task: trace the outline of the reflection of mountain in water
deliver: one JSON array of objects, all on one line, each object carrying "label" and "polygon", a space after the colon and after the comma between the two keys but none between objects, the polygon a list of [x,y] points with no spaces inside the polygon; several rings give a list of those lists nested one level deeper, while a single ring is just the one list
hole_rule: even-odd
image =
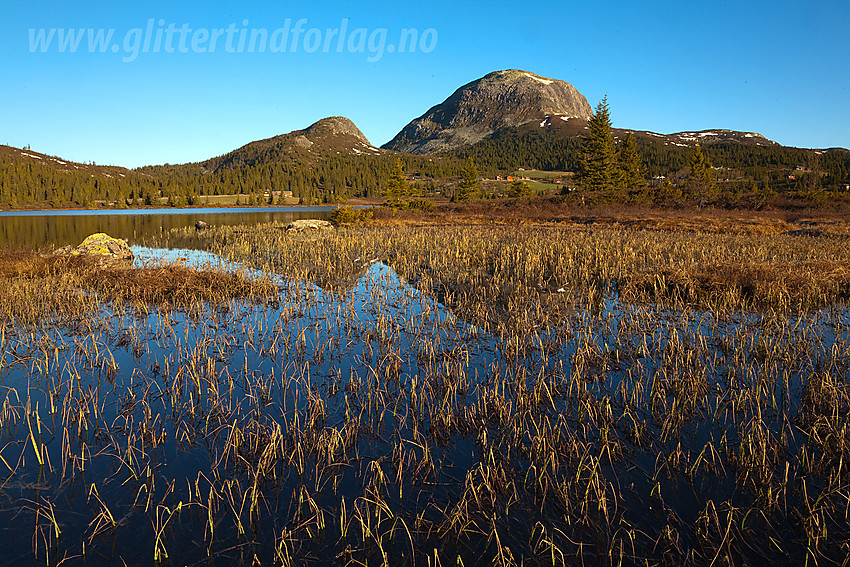
[{"label": "reflection of mountain in water", "polygon": [[282,294],[310,293],[316,310],[334,311],[338,307],[342,308],[351,322],[363,324],[373,328],[378,322],[379,316],[386,320],[410,322],[426,318],[440,326],[447,326],[455,337],[461,337],[471,333],[479,333],[477,327],[456,317],[450,308],[444,305],[433,295],[421,292],[398,275],[393,268],[378,260],[353,262],[349,274],[332,282],[322,282],[321,287],[311,282],[294,281],[278,274],[272,274],[229,261],[215,254],[206,251],[183,249],[162,249],[132,246],[135,267],[177,262],[194,269],[221,269],[251,278],[269,278],[280,287]]}]

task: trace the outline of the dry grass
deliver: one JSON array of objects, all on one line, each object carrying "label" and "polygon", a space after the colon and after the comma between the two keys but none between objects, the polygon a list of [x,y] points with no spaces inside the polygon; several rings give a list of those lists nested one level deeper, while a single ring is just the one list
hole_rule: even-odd
[{"label": "dry grass", "polygon": [[460,204],[442,203],[430,212],[412,211],[394,211],[384,208],[377,208],[371,224],[375,226],[494,226],[505,225],[613,228],[675,232],[694,232],[718,234],[772,235],[801,230],[815,231],[832,236],[850,236],[850,224],[846,214],[817,211],[794,212],[777,210],[759,211],[729,211],[721,209],[683,210],[620,205],[600,207],[578,207],[556,199],[508,199]]},{"label": "dry grass", "polygon": [[[706,309],[767,308],[794,310],[823,306],[847,300],[850,251],[844,238],[734,232],[719,229],[716,233],[685,230],[637,230],[620,224],[609,226],[447,226],[423,227],[401,226],[355,227],[313,237],[291,237],[274,224],[253,229],[220,227],[212,230],[204,237],[211,238],[213,249],[240,262],[247,262],[297,280],[306,278],[326,288],[352,279],[368,260],[381,259],[390,263],[401,275],[427,293],[434,294],[464,315],[498,321],[529,310],[556,315],[559,307],[591,304],[619,289],[621,299],[635,302],[698,305]],[[178,231],[172,236],[179,239],[187,236]]]},{"label": "dry grass", "polygon": [[[87,562],[264,565],[633,565],[846,564],[850,529],[850,471],[847,308],[791,313],[800,306],[840,301],[849,253],[838,239],[591,228],[407,227],[346,229],[320,236],[294,237],[271,225],[252,228],[212,228],[199,239],[232,258],[280,273],[286,281],[276,305],[232,301],[227,309],[200,309],[185,318],[163,309],[148,317],[118,316],[85,332],[63,336],[51,330],[1,334],[0,426],[3,505],[17,520],[5,533],[29,535],[7,542],[23,558],[55,565],[82,548]],[[10,283],[38,282],[54,276],[34,265],[29,279],[15,263]],[[423,293],[412,292],[370,262],[383,259]],[[692,296],[665,285],[642,289],[640,283],[669,279],[678,272]],[[759,293],[773,309],[749,311]],[[635,304],[616,297],[633,288]],[[450,311],[432,301],[435,294],[455,309]],[[810,290],[822,271],[828,284]],[[356,280],[372,264],[371,281]],[[458,312],[483,325],[458,322]],[[305,284],[304,280],[322,283],[328,292]],[[695,302],[719,309],[694,309]]]},{"label": "dry grass", "polygon": [[757,308],[761,306],[813,308],[850,300],[850,261],[840,261],[755,263],[751,264],[724,264],[690,269],[662,269],[654,273],[644,273],[636,274],[626,280],[623,290],[624,297],[640,300],[675,301],[682,303],[719,306]]},{"label": "dry grass", "polygon": [[120,263],[105,263],[97,259],[77,256],[43,255],[33,252],[16,251],[0,253],[0,279],[7,290],[0,298],[0,316],[23,323],[31,323],[52,316],[74,319],[99,310],[102,302],[109,302],[120,308],[126,305],[143,308],[150,305],[185,308],[196,302],[220,302],[238,298],[261,299],[277,296],[277,288],[269,283],[251,281],[241,276],[220,271],[196,270],[178,265],[136,268]]}]

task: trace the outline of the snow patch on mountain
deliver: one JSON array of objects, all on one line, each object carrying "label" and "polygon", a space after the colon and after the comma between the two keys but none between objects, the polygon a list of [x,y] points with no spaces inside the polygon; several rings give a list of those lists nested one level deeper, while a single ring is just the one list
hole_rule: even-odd
[{"label": "snow patch on mountain", "polygon": [[526,77],[528,77],[538,82],[545,84],[551,84],[555,81],[554,80],[546,79],[534,76],[529,73],[524,73]]}]

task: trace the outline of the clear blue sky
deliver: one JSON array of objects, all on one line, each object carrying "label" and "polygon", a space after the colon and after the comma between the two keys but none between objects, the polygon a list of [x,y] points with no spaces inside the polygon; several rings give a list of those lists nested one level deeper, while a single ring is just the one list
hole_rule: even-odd
[{"label": "clear blue sky", "polygon": [[[300,129],[321,118],[338,114],[351,118],[375,145],[382,145],[410,121],[466,83],[496,69],[519,68],[572,83],[594,105],[607,93],[615,126],[661,132],[721,128],[758,132],[783,144],[802,147],[850,147],[850,6],[846,0],[717,2],[664,1],[468,2],[362,2],[239,1],[226,6],[211,2],[82,2],[32,1],[6,2],[0,20],[0,142],[74,160],[129,166],[196,161],[222,154],[250,141]],[[58,31],[71,29],[115,30],[105,52],[90,52],[85,35],[75,52],[58,52]],[[403,28],[417,30],[415,53],[393,51]],[[40,31],[55,29],[51,45],[30,43]],[[260,53],[261,29],[266,32],[265,52]],[[213,47],[211,37],[219,28],[223,32]],[[253,53],[249,46],[251,30],[256,30]],[[285,20],[291,27],[283,45]]]}]

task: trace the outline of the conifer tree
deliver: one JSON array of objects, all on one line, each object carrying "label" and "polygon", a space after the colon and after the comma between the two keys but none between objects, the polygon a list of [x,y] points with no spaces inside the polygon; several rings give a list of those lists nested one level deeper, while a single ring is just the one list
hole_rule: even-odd
[{"label": "conifer tree", "polygon": [[458,184],[457,190],[454,197],[454,201],[467,201],[479,190],[479,183],[478,179],[479,175],[477,168],[474,163],[473,159],[470,155],[466,161],[461,173],[461,179]]},{"label": "conifer tree", "polygon": [[618,156],[619,168],[621,172],[621,183],[627,190],[636,190],[646,185],[641,170],[641,160],[633,133],[629,132],[623,141],[619,143]]},{"label": "conifer tree", "polygon": [[712,165],[709,159],[703,152],[701,147],[697,146],[695,150],[691,155],[689,162],[691,173],[689,180],[690,188],[694,196],[698,198],[701,205],[717,197],[717,186],[713,171]]},{"label": "conifer tree", "polygon": [[510,188],[510,197],[521,197],[526,196],[530,194],[530,190],[528,186],[524,181],[520,179],[516,179],[511,183]]},{"label": "conifer tree", "polygon": [[617,163],[615,146],[611,130],[610,112],[606,94],[597,106],[595,113],[588,123],[588,133],[583,140],[583,155],[581,175],[581,184],[585,189],[593,191],[613,189],[619,173]]},{"label": "conifer tree", "polygon": [[397,159],[394,167],[387,182],[387,187],[385,195],[389,201],[394,202],[400,201],[410,195],[410,186],[405,176],[401,159]]}]

